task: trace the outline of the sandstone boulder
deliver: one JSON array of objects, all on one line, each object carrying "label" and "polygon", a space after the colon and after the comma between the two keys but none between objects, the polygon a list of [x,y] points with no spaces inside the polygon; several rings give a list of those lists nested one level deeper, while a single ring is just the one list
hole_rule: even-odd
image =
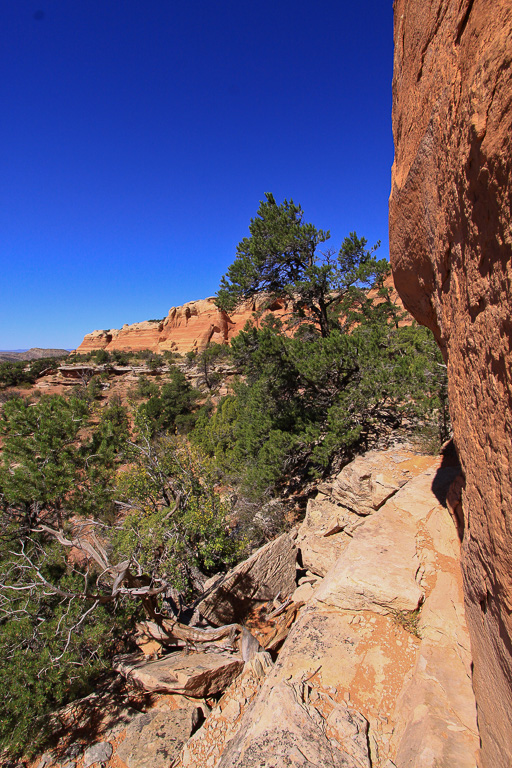
[{"label": "sandstone boulder", "polygon": [[339,558],[350,540],[345,532],[347,528],[351,529],[354,524],[360,523],[361,519],[353,514],[348,510],[333,502],[323,494],[318,494],[317,498],[308,500],[305,518],[299,529],[296,542],[301,554],[301,559],[303,566],[319,576],[324,576]]},{"label": "sandstone boulder", "polygon": [[197,707],[186,708],[173,711],[165,710],[154,710],[141,714],[131,723],[126,732],[126,737],[117,750],[116,755],[126,764],[127,768],[145,768],[149,765],[153,768],[167,768],[176,758],[199,722],[200,712]]},{"label": "sandstone boulder", "polygon": [[371,451],[355,459],[340,472],[331,485],[322,485],[317,497],[308,501],[306,516],[298,531],[297,545],[300,549],[303,566],[324,577],[343,553],[355,531],[364,521],[367,516],[373,513],[411,479],[423,471],[433,460],[419,456],[404,446],[383,451]]},{"label": "sandstone boulder", "polygon": [[291,765],[307,768],[370,768],[367,740],[367,724],[363,717],[339,706],[328,724],[336,732],[337,738],[328,738],[325,719],[316,708],[307,702],[307,695],[301,687],[282,682],[263,689],[255,704],[246,714],[237,735],[230,741],[217,764],[217,768],[232,768],[243,766],[247,768],[260,768],[270,764],[275,768],[284,768]]},{"label": "sandstone boulder", "polygon": [[304,567],[321,577],[325,576],[336,563],[346,548],[350,540],[349,536],[345,533],[341,533],[326,537],[318,535],[311,531],[301,530],[297,540],[297,544],[300,550],[302,563]]},{"label": "sandstone boulder", "polygon": [[187,653],[177,652],[169,655],[157,661],[148,662],[138,656],[118,657],[114,664],[115,670],[147,691],[156,692],[177,693],[196,698],[214,695],[225,690],[230,683],[243,669],[244,663],[241,658],[225,653]]},{"label": "sandstone boulder", "polygon": [[391,452],[382,452],[372,451],[356,458],[339,473],[332,485],[332,498],[344,507],[359,515],[367,515],[376,510],[409,479],[406,474],[401,476],[391,472],[392,463],[390,459]]},{"label": "sandstone boulder", "polygon": [[108,742],[100,742],[93,745],[84,751],[83,762],[83,768],[90,768],[90,766],[107,762],[113,753],[113,746]]},{"label": "sandstone boulder", "polygon": [[223,578],[217,581],[208,593],[197,606],[200,613],[211,623],[218,626],[242,621],[248,612],[256,603],[271,600],[279,595],[284,599],[294,591],[296,584],[296,546],[288,534],[284,534],[261,548],[245,561],[239,564]]},{"label": "sandstone boulder", "polygon": [[352,610],[371,610],[378,613],[390,613],[400,611],[412,611],[418,608],[423,598],[423,592],[416,579],[420,564],[416,552],[416,523],[411,517],[401,516],[396,506],[392,504],[376,513],[357,530],[345,551],[317,589],[315,598],[325,604]]}]

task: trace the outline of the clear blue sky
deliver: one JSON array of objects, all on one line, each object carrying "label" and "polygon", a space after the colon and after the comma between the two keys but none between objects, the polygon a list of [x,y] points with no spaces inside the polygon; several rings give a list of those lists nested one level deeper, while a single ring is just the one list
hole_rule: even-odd
[{"label": "clear blue sky", "polygon": [[170,307],[214,294],[265,192],[301,203],[308,221],[331,231],[334,248],[352,229],[372,242],[382,239],[381,255],[387,256],[387,207],[393,151],[391,130],[392,0],[181,0],[2,0],[0,7],[0,266],[0,350],[36,346],[74,348],[87,332],[166,315]]}]

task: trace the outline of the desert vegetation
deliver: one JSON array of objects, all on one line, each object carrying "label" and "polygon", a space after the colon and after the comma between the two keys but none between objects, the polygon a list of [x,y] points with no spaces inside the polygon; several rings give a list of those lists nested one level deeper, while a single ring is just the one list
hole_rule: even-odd
[{"label": "desert vegetation", "polygon": [[[286,524],[288,508],[298,511],[317,482],[395,430],[422,433],[439,445],[449,434],[446,391],[446,369],[428,330],[404,323],[385,286],[390,267],[364,239],[351,232],[337,251],[321,250],[329,235],[306,222],[300,206],[267,195],[221,284],[216,301],[227,311],[252,294],[264,292],[269,304],[285,295],[290,301],[290,316],[279,320],[270,314],[259,327],[250,324],[227,346],[212,346],[181,361],[173,355],[99,351],[75,357],[72,362],[126,365],[138,360],[147,367],[124,401],[106,395],[101,385],[107,369],[64,395],[12,395],[12,386],[32,383],[44,369],[44,362],[0,364],[0,382],[2,386],[0,484],[0,644],[4,661],[0,674],[4,695],[4,715],[0,724],[0,746],[14,754],[38,747],[49,713],[89,689],[100,676],[109,673],[111,656],[131,647],[135,622],[144,616],[161,625],[168,616],[181,620],[210,575],[223,571]],[[219,396],[222,366],[227,363],[233,372],[227,396]],[[191,387],[190,371],[202,376],[202,389]],[[247,510],[258,511],[261,525],[248,520]]]}]

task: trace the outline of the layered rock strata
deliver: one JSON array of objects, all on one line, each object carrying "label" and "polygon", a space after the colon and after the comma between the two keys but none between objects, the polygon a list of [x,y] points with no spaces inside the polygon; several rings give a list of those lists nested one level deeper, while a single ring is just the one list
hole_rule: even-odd
[{"label": "layered rock strata", "polygon": [[[97,330],[86,335],[76,351],[82,353],[103,349],[109,351],[133,351],[150,350],[156,353],[171,351],[183,354],[192,351],[203,351],[209,343],[227,343],[242,330],[249,320],[258,327],[264,317],[271,312],[285,323],[290,318],[292,308],[290,300],[277,299],[270,303],[267,296],[259,295],[239,305],[235,311],[229,315],[216,307],[214,297],[190,302],[182,306],[171,308],[166,318],[125,325],[120,329]],[[390,291],[391,300],[399,311],[403,312],[403,305],[394,288],[392,278],[387,277],[385,284]],[[383,300],[375,291],[372,295],[376,304]],[[400,322],[407,324],[411,321],[409,315]]]},{"label": "layered rock strata", "polygon": [[395,149],[390,206],[390,247],[395,283],[407,309],[434,332],[448,363],[450,408],[456,445],[461,459],[465,483],[462,493],[464,524],[462,559],[466,605],[474,658],[474,679],[482,741],[482,766],[500,768],[512,765],[512,365],[512,229],[511,225],[512,101],[512,4],[504,0],[395,0],[395,52],[393,90],[393,123]]},{"label": "layered rock strata", "polygon": [[156,353],[171,351],[184,354],[190,351],[201,351],[210,343],[226,343],[242,329],[249,319],[258,324],[259,320],[271,311],[279,317],[285,318],[289,310],[285,301],[277,301],[268,308],[264,296],[246,302],[230,315],[218,309],[214,302],[214,296],[203,300],[193,301],[179,307],[172,307],[165,319],[124,325],[121,329],[98,330],[86,335],[76,351],[81,354],[103,348],[109,352],[117,350],[128,351],[150,350]]},{"label": "layered rock strata", "polygon": [[[335,538],[345,539],[345,549],[323,578],[317,581],[281,649],[274,667],[268,667],[260,688],[251,684],[246,691],[238,678],[183,751],[176,765],[186,768],[201,764],[219,768],[246,768],[331,765],[347,768],[454,768],[475,768],[478,744],[475,703],[471,685],[469,637],[465,623],[457,529],[443,498],[458,470],[437,459],[408,455],[406,451],[389,451],[382,454],[373,453],[337,478],[332,488],[346,486],[346,498],[338,492],[340,511],[345,500],[362,524],[330,534],[335,501],[325,517],[316,514],[302,525],[297,538],[299,546],[312,535],[321,536],[336,549]],[[383,481],[382,467],[387,462],[386,485],[396,488],[379,506],[377,492]],[[392,540],[379,534],[385,526],[394,527]],[[366,574],[359,566],[364,558],[370,566]]]}]

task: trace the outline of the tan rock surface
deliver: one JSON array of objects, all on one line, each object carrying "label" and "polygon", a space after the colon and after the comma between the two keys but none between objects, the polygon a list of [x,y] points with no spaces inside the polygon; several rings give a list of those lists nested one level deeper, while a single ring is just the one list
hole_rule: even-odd
[{"label": "tan rock surface", "polygon": [[390,248],[395,284],[409,312],[433,330],[448,360],[450,408],[456,444],[466,479],[462,502],[465,520],[462,556],[467,609],[474,656],[474,683],[478,700],[483,766],[501,768],[512,765],[512,465],[511,319],[512,239],[512,98],[511,75],[512,47],[512,7],[509,0],[396,0],[393,123],[395,150],[390,207]]},{"label": "tan rock surface", "polygon": [[189,708],[170,711],[165,709],[155,710],[141,714],[133,720],[127,729],[125,738],[117,749],[116,754],[128,768],[145,768],[149,765],[153,768],[168,768],[169,764],[177,758],[183,747],[190,737],[199,720],[199,712],[197,708]]},{"label": "tan rock surface", "polygon": [[416,768],[440,765],[475,768],[478,737],[475,706],[471,696],[471,657],[461,598],[461,585],[452,573],[439,572],[434,588],[422,612],[419,627],[421,641],[415,667],[398,700],[394,715],[395,729],[393,739],[397,750],[395,760],[397,768]]},{"label": "tan rock surface", "polygon": [[349,463],[337,476],[331,486],[323,487],[317,497],[308,501],[306,516],[298,531],[297,541],[303,565],[320,576],[325,576],[345,550],[356,530],[363,522],[365,517],[376,510],[406,483],[425,469],[432,461],[429,457],[419,456],[406,446],[383,451],[371,451]]},{"label": "tan rock surface", "polygon": [[[465,624],[456,527],[447,508],[441,504],[457,468],[441,468],[441,460],[428,458],[425,472],[411,480],[355,531],[353,544],[366,528],[373,534],[365,540],[367,569],[373,575],[370,584],[373,597],[363,608],[359,592],[345,593],[341,608],[334,589],[331,604],[322,598],[325,585],[332,584],[338,568],[348,580],[350,545],[330,573],[320,582],[289,633],[273,669],[253,703],[242,717],[237,734],[227,746],[217,768],[263,764],[270,754],[278,766],[286,765],[281,755],[295,743],[297,764],[321,765],[324,759],[321,732],[328,732],[335,759],[344,751],[341,735],[328,730],[329,719],[338,705],[342,723],[348,714],[358,722],[369,722],[368,741],[373,766],[448,768],[474,766],[478,747],[475,704],[470,679],[469,638]],[[405,545],[397,547],[403,560],[408,562],[400,579],[386,579],[390,564],[398,571],[399,559],[389,559],[389,549],[374,524],[379,519],[396,521],[393,537],[405,526]],[[418,617],[413,612],[396,612],[392,589],[403,594],[402,575],[407,586],[419,590],[416,571],[426,598]],[[378,572],[386,583],[386,615],[383,615]],[[318,753],[311,754],[304,748],[299,732],[306,734],[308,743],[318,745]],[[364,765],[361,756],[352,755],[341,765]],[[357,570],[361,556],[360,577],[364,577],[362,550],[353,562]],[[395,547],[395,537],[387,543]],[[276,724],[276,710],[281,714]],[[386,537],[390,531],[383,526]]]},{"label": "tan rock surface", "polygon": [[216,768],[235,768],[235,766],[247,768],[261,768],[269,764],[276,768],[284,768],[291,765],[304,768],[370,768],[367,740],[367,723],[361,715],[339,705],[334,705],[328,722],[330,729],[335,731],[338,738],[334,739],[329,738],[326,720],[319,711],[309,700],[307,688],[285,682],[264,685],[260,695],[251,709],[246,715],[238,733],[228,744],[218,763]]},{"label": "tan rock surface", "polygon": [[242,674],[232,683],[219,702],[217,707],[212,711],[201,728],[197,731],[184,748],[174,768],[197,768],[197,766],[212,766],[216,764],[224,750],[226,743],[236,735],[243,715],[259,691],[266,676],[272,668],[273,664],[269,654],[264,652],[258,654],[252,661],[246,664]]},{"label": "tan rock surface", "polygon": [[265,545],[243,562],[238,565],[223,578],[217,581],[209,593],[197,606],[199,611],[208,621],[218,626],[241,621],[255,603],[274,599],[279,593],[282,599],[291,595],[296,586],[296,546],[287,533]]},{"label": "tan rock surface", "polygon": [[225,690],[231,682],[242,671],[244,663],[242,659],[228,654],[199,652],[186,654],[181,652],[175,652],[157,661],[149,662],[138,656],[119,657],[114,664],[114,669],[147,691],[156,692],[177,693],[198,698],[214,695]]},{"label": "tan rock surface", "polygon": [[434,472],[433,468],[408,483],[356,530],[345,551],[315,592],[316,599],[328,605],[355,610],[371,610],[377,613],[387,613],[416,610],[422,602],[424,593],[417,580],[420,566],[416,542],[418,522],[425,517],[439,504],[431,489]]},{"label": "tan rock surface", "polygon": [[[122,329],[97,330],[86,335],[76,352],[85,353],[97,349],[134,351],[148,349],[154,352],[172,351],[184,354],[190,351],[201,351],[210,343],[227,343],[243,329],[248,320],[258,327],[265,316],[270,312],[285,321],[290,314],[291,306],[287,300],[277,299],[269,307],[266,295],[259,295],[242,303],[230,316],[215,306],[215,297],[189,302],[179,307],[172,307],[169,311],[168,316],[160,321],[146,321],[129,325],[124,325]],[[390,279],[387,284],[392,290],[391,299],[399,309],[404,309]]]}]

